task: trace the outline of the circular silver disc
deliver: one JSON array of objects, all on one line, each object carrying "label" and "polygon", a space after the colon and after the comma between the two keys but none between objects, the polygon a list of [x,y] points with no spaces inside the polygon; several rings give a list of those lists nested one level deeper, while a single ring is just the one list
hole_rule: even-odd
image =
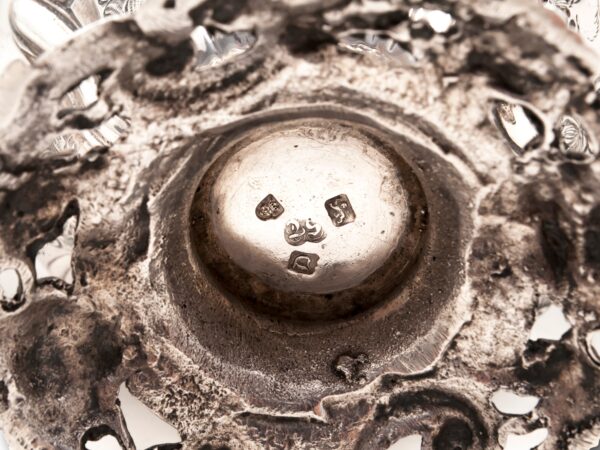
[{"label": "circular silver disc", "polygon": [[427,208],[419,183],[412,171],[396,150],[395,145],[359,125],[335,120],[303,119],[251,130],[245,137],[227,145],[202,178],[196,197],[193,216],[202,218],[192,227],[201,260],[209,267],[224,289],[265,312],[283,313],[290,318],[340,317],[356,312],[381,301],[389,291],[401,283],[401,275],[417,254],[422,230],[419,225]]},{"label": "circular silver disc", "polygon": [[[319,136],[311,128],[284,130],[268,135],[236,153],[225,165],[211,191],[212,225],[222,247],[238,265],[273,287],[285,291],[325,294],[357,286],[386,261],[396,247],[407,226],[407,200],[393,163],[386,156],[350,134],[344,134],[340,128],[334,126],[319,130]],[[276,212],[271,218],[268,214],[269,202]]]}]

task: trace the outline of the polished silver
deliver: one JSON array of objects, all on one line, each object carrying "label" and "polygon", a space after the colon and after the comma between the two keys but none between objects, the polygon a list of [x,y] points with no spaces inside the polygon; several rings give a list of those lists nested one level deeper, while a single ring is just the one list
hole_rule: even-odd
[{"label": "polished silver", "polygon": [[74,281],[74,276],[72,268],[72,255],[75,243],[75,235],[78,224],[78,217],[72,216],[65,221],[60,234],[54,239],[43,244],[36,253],[34,257],[34,264],[36,279],[37,283],[42,283],[55,280],[68,286],[72,285]]},{"label": "polished silver", "polygon": [[523,155],[529,150],[540,146],[543,139],[543,133],[538,122],[536,122],[534,114],[525,105],[516,103],[511,103],[504,101],[498,101],[494,108],[494,115],[496,119],[497,126],[505,136],[509,144],[515,153],[519,155]]},{"label": "polished silver", "polygon": [[83,27],[93,23],[102,18],[101,10],[95,2],[86,0],[77,0],[67,3],[49,0],[12,0],[9,15],[10,23],[16,43],[26,57],[32,62],[43,53],[53,49],[73,38],[74,34]]},{"label": "polished silver", "polygon": [[[9,22],[15,42],[29,62],[33,63],[43,54],[59,47],[75,37],[79,33],[108,17],[131,14],[144,0],[73,0],[69,2],[62,2],[55,0],[10,0]],[[127,119],[114,114],[98,126],[91,129],[70,132],[58,136],[47,149],[47,156],[54,158],[76,158],[83,157],[93,151],[106,148],[114,144],[126,133],[129,126]],[[61,105],[65,112],[69,112],[89,108],[98,101],[98,90],[99,76],[90,76],[68,91],[61,99]]]},{"label": "polished silver", "polygon": [[19,273],[14,267],[0,271],[0,306],[4,311],[11,312],[15,311],[24,303],[23,284]]},{"label": "polished silver", "polygon": [[51,0],[10,0],[10,6],[9,19],[15,41],[20,49],[31,63],[43,53],[54,49],[71,39],[82,30],[108,17],[133,13],[143,2],[143,0],[71,0],[67,1]]},{"label": "polished silver", "polygon": [[202,70],[221,65],[233,60],[238,56],[243,54],[253,47],[256,41],[256,36],[250,31],[242,30],[230,32],[213,27],[209,28],[202,26],[197,26],[191,34],[190,37],[196,53],[196,61],[198,69]]},{"label": "polished silver", "polygon": [[[386,261],[408,231],[409,225],[407,195],[393,163],[377,149],[333,123],[317,127],[299,126],[274,132],[248,144],[231,155],[211,187],[210,200],[212,215],[212,226],[221,246],[240,267],[279,290],[324,294],[351,288],[361,283]],[[273,193],[286,210],[275,220],[257,220],[254,206],[262,201],[269,193]],[[319,256],[319,264],[309,263],[305,272],[288,267],[300,267],[298,261],[291,263],[292,246],[302,245],[303,250]]]},{"label": "polished silver", "polygon": [[409,67],[416,65],[420,57],[409,50],[409,46],[406,41],[401,39],[393,33],[385,32],[378,30],[349,30],[339,34],[339,45],[341,49],[351,52],[361,54],[372,57],[383,58],[393,65]]},{"label": "polished silver", "polygon": [[599,150],[597,140],[589,134],[586,127],[581,118],[577,118],[567,115],[560,117],[558,128],[558,134],[559,148],[565,158],[578,162],[585,163],[592,161],[598,156]]}]

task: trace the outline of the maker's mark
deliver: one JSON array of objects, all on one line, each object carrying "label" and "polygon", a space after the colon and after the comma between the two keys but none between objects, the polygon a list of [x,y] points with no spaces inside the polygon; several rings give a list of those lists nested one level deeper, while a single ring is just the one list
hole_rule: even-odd
[{"label": "maker's mark", "polygon": [[340,227],[355,221],[356,215],[352,207],[348,197],[345,194],[341,194],[325,201],[325,207],[329,216],[336,227]]},{"label": "maker's mark", "polygon": [[317,254],[306,253],[297,251],[293,251],[290,256],[288,263],[288,269],[294,272],[305,275],[311,275],[315,272],[319,258]]},{"label": "maker's mark", "polygon": [[284,208],[272,194],[268,194],[263,200],[261,200],[257,206],[255,211],[258,218],[264,221],[277,218],[283,214]]}]

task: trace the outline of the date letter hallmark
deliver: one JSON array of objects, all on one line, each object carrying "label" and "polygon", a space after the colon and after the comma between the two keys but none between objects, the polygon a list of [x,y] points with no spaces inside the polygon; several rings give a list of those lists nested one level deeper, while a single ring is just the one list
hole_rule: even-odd
[{"label": "date letter hallmark", "polygon": [[325,207],[333,223],[336,227],[340,227],[355,221],[356,215],[352,207],[348,198],[345,194],[341,194],[330,199],[325,202]]},{"label": "date letter hallmark", "polygon": [[266,221],[271,219],[275,219],[282,215],[284,211],[283,207],[272,194],[269,194],[258,204],[255,210],[257,217],[261,220]]},{"label": "date letter hallmark", "polygon": [[303,244],[306,242],[310,242],[317,243],[322,241],[326,236],[322,226],[314,222],[310,219],[304,220],[297,220],[293,219],[287,223],[284,230],[284,236],[287,243],[294,246],[298,246]]},{"label": "date letter hallmark", "polygon": [[288,270],[304,275],[311,275],[315,272],[319,258],[318,254],[305,253],[297,251],[293,251],[290,256],[288,263]]}]

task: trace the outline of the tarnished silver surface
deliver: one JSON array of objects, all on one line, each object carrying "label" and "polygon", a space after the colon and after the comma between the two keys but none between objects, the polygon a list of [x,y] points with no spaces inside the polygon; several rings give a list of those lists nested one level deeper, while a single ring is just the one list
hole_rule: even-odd
[{"label": "tarnished silver surface", "polygon": [[[102,441],[108,448],[263,449],[395,449],[411,445],[427,449],[590,449],[600,438],[599,356],[600,184],[597,137],[600,127],[595,81],[600,73],[600,60],[588,44],[597,40],[577,2],[468,1],[409,4],[387,1],[197,1],[149,2],[132,15],[97,23],[37,57],[31,67],[10,67],[2,79],[0,91],[20,100],[2,114],[0,137],[0,426],[12,449],[77,448],[93,450]],[[122,131],[98,147],[69,137],[94,132],[111,120],[124,120]],[[28,48],[45,36],[27,16],[14,29]],[[96,18],[134,10],[135,4],[85,3]],[[72,94],[94,81],[93,102],[74,103]],[[83,20],[74,2],[64,27]],[[47,151],[62,138],[71,152]],[[583,32],[578,36],[562,24],[562,17]]]}]

